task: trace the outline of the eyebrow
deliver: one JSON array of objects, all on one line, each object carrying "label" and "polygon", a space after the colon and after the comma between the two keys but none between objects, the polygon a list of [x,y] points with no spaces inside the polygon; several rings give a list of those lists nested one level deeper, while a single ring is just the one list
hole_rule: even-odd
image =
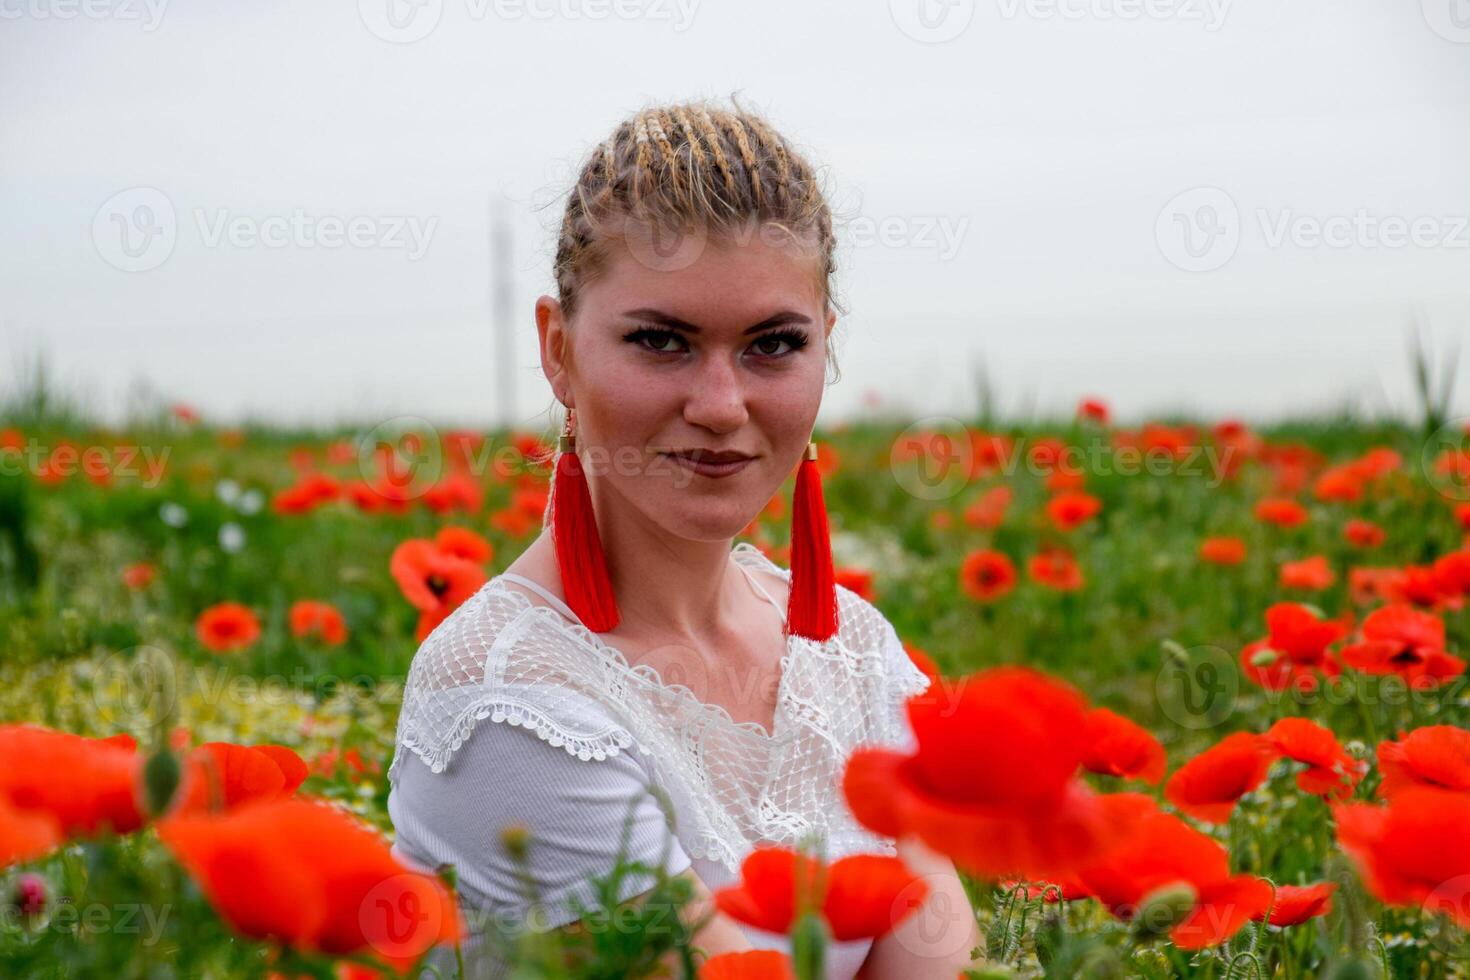
[{"label": "eyebrow", "polygon": [[[623,312],[624,317],[651,321],[665,327],[698,335],[701,331],[699,327],[655,309],[649,308],[640,308]],[[811,324],[811,319],[807,316],[794,311],[781,311],[746,329],[743,334],[752,334],[773,327],[788,324]]]}]

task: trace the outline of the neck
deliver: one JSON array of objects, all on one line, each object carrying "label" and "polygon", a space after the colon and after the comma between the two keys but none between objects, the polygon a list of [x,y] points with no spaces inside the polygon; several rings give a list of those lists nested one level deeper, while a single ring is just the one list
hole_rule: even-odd
[{"label": "neck", "polygon": [[595,484],[592,489],[597,523],[619,609],[620,627],[634,633],[648,632],[694,639],[717,637],[738,614],[730,576],[742,574],[732,567],[730,555],[734,539],[699,541],[673,537],[632,508],[598,494]]}]

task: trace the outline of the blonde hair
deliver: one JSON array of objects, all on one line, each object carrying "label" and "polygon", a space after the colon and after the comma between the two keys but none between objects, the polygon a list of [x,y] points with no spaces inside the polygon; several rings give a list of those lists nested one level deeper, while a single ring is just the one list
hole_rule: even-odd
[{"label": "blonde hair", "polygon": [[580,289],[604,270],[611,243],[623,237],[630,220],[648,232],[705,240],[738,239],[741,228],[776,229],[814,255],[826,306],[843,312],[832,291],[835,249],[832,214],[812,165],[760,116],[739,106],[732,96],[730,109],[703,100],[644,108],[622,122],[588,154],[568,197],[556,250],[554,270],[560,304],[568,321],[576,310]]}]

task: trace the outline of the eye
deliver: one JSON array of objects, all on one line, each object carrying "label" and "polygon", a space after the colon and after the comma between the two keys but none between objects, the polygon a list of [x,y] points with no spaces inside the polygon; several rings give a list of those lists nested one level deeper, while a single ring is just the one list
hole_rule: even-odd
[{"label": "eye", "polygon": [[675,344],[683,341],[680,335],[672,331],[653,328],[640,328],[625,335],[624,340],[636,344],[656,353],[677,353],[679,349]]},{"label": "eye", "polygon": [[[785,329],[771,332],[763,335],[751,345],[762,357],[784,357],[806,346],[807,342],[806,336],[803,332],[793,329]],[[780,349],[783,344],[789,346],[789,350]]]}]

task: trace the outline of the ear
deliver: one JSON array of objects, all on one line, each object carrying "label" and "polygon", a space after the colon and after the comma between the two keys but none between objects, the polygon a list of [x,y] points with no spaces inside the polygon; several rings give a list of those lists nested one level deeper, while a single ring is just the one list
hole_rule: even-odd
[{"label": "ear", "polygon": [[569,379],[567,356],[567,346],[570,340],[564,315],[559,301],[549,295],[543,295],[536,300],[535,311],[539,342],[539,350],[542,369],[557,399],[568,408],[573,407]]}]

